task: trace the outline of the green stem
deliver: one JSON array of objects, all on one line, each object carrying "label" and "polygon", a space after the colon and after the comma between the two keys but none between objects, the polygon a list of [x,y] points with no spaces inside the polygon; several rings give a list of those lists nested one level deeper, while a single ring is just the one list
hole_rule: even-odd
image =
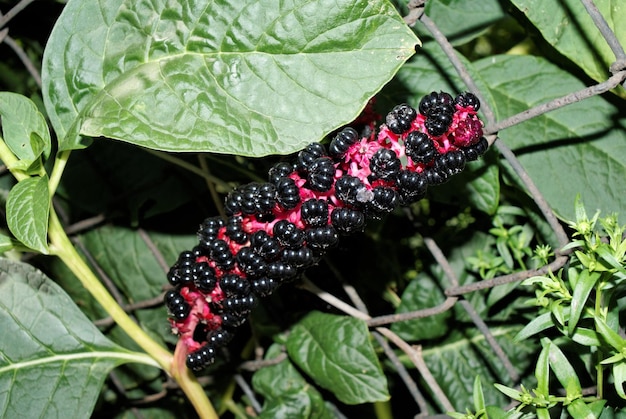
[{"label": "green stem", "polygon": [[8,147],[4,141],[2,137],[0,137],[0,158],[15,178],[19,181],[29,178],[30,176],[22,171],[17,169],[15,169],[15,165],[19,163],[19,161]]},{"label": "green stem", "polygon": [[49,188],[50,198],[54,195],[59,183],[72,150],[65,150],[67,151],[62,151],[57,154],[52,171],[49,178]]},{"label": "green stem", "polygon": [[64,263],[77,277],[88,291],[113,319],[142,349],[154,358],[163,369],[167,370],[171,367],[172,356],[168,351],[157,343],[136,324],[112,297],[79,254],[65,233],[55,211],[51,208],[49,232],[51,254],[58,256]]},{"label": "green stem", "polygon": [[147,334],[138,324],[133,321],[117,302],[113,298],[83,259],[78,253],[65,232],[54,210],[51,209],[49,230],[50,246],[51,253],[59,257],[70,270],[75,274],[82,284],[111,317],[119,327],[123,330],[149,355],[166,371],[176,380],[196,410],[201,419],[217,419],[214,409],[196,378],[185,368],[183,355],[182,363]]},{"label": "green stem", "polygon": [[[596,381],[597,395],[598,399],[603,399],[603,386],[604,368],[601,363],[604,357],[604,354],[601,347],[599,347],[596,356],[597,361],[596,362]],[[604,283],[602,277],[598,282],[596,286],[596,293],[595,300],[594,315],[603,320],[606,320],[602,308],[602,290]]]}]

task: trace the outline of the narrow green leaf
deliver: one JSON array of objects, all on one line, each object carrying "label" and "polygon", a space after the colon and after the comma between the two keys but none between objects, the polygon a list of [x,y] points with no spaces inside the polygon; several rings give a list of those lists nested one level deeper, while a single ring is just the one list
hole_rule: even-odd
[{"label": "narrow green leaf", "polygon": [[498,383],[495,383],[494,386],[501,392],[510,398],[514,400],[520,401],[522,396],[521,392],[512,388],[508,387]]},{"label": "narrow green leaf", "polygon": [[549,358],[549,363],[551,368],[558,380],[566,391],[566,395],[570,400],[574,400],[577,398],[582,396],[582,388],[576,372],[559,347],[553,343],[548,339],[542,339],[542,344],[548,348]]},{"label": "narrow green leaf", "polygon": [[25,179],[14,186],[9,193],[6,205],[8,227],[13,235],[26,246],[45,254],[48,254],[47,236],[50,201],[48,186],[48,179],[45,175],[44,177],[33,177]]},{"label": "narrow green leaf", "polygon": [[537,380],[537,384],[536,393],[541,396],[547,399],[550,394],[549,383],[550,374],[549,363],[549,355],[548,348],[544,347],[540,353],[537,362],[535,369],[535,376]]},{"label": "narrow green leaf", "polygon": [[485,406],[485,401],[482,387],[481,380],[479,375],[477,375],[474,382],[473,395],[474,401],[473,399],[475,411],[478,412],[484,410]]},{"label": "narrow green leaf", "polygon": [[[510,379],[506,370],[483,335],[471,328],[452,331],[445,340],[423,350],[423,357],[431,372],[457,411],[461,411],[473,403],[473,396],[474,376],[479,375],[488,383],[509,382]],[[534,359],[532,355],[537,351],[537,344],[531,340],[518,343],[514,342],[513,337],[520,327],[493,327],[490,331],[518,371],[524,371]],[[483,387],[485,405],[506,405],[506,399],[501,393],[492,387]]]},{"label": "narrow green leaf", "polygon": [[582,313],[585,307],[590,294],[600,278],[601,274],[598,272],[591,272],[585,269],[580,272],[580,274],[572,295],[572,299],[570,303],[570,317],[568,323],[568,332],[570,336],[573,334]]},{"label": "narrow green leaf", "polygon": [[365,323],[359,319],[313,312],[301,320],[292,330],[286,342],[287,351],[294,362],[320,386],[333,392],[338,399],[347,404],[357,404],[388,400],[390,396],[387,389],[387,381],[370,340],[369,332]]},{"label": "narrow green leaf", "polygon": [[2,132],[4,140],[9,148],[19,160],[18,169],[27,170],[42,154],[47,157],[51,149],[51,140],[49,130],[45,118],[38,110],[35,104],[27,97],[11,92],[0,92],[0,117],[2,124]]},{"label": "narrow green leaf", "polygon": [[589,419],[597,417],[593,413],[591,409],[587,406],[583,400],[578,399],[567,405],[567,410],[573,419]]},{"label": "narrow green leaf", "polygon": [[[608,212],[618,212],[626,207],[626,194],[615,193],[614,185],[619,185],[626,176],[626,161],[618,156],[626,155],[626,122],[618,108],[599,96],[595,96],[534,118],[501,131],[499,138],[512,148],[553,209],[566,219],[574,219],[573,203],[576,193],[580,193],[583,202],[594,212],[596,207]],[[500,120],[585,87],[581,81],[557,66],[540,57],[506,55],[490,57],[473,63],[478,78],[489,84],[490,102]],[[602,170],[591,170],[592,167],[602,167]],[[585,162],[576,165],[571,162]]]},{"label": "narrow green leaf", "polygon": [[613,364],[612,369],[614,380],[614,386],[617,393],[623,400],[626,400],[626,394],[624,388],[626,384],[626,362],[622,362]]},{"label": "narrow green leaf", "polygon": [[515,337],[515,341],[521,342],[532,336],[549,328],[555,326],[554,321],[550,312],[542,314],[538,316],[525,326]]},{"label": "narrow green leaf", "polygon": [[626,350],[626,339],[622,338],[617,332],[609,327],[605,321],[597,316],[595,316],[594,320],[597,330],[605,341],[615,349],[618,353]]},{"label": "narrow green leaf", "polygon": [[614,255],[612,249],[607,245],[599,245],[595,250],[602,260],[608,264],[607,268],[611,268],[615,269],[623,274],[626,274],[626,269],[623,264],[623,263],[618,260]]},{"label": "narrow green leaf", "polygon": [[[401,297],[401,302],[396,311],[397,314],[404,313],[437,306],[445,300],[445,296],[434,280],[426,274],[420,273],[414,277],[405,289]],[[449,319],[451,312],[447,311],[436,315],[392,324],[391,330],[407,341],[415,341],[438,338],[444,335],[448,332],[448,328],[447,319]]]},{"label": "narrow green leaf", "polygon": [[[565,0],[558,2],[548,2],[540,0],[512,0],[513,4],[518,7],[539,30],[548,43],[579,66],[591,77],[597,81],[604,81],[609,76],[608,69],[615,60],[615,56],[601,34],[599,30],[579,0]],[[626,6],[622,0],[594,0],[595,4],[622,44],[626,44],[626,30],[621,20],[626,13]]]},{"label": "narrow green leaf", "polygon": [[0,416],[10,418],[82,418],[89,417],[99,395],[103,381],[112,368],[126,362],[149,362],[149,357],[126,351],[106,339],[57,285],[31,266],[0,258],[0,329],[4,332],[0,343]]},{"label": "narrow green leaf", "polygon": [[587,329],[582,327],[578,327],[575,331],[570,337],[573,341],[582,345],[589,346],[589,347],[596,346],[600,346],[601,344],[599,334],[595,330]]},{"label": "narrow green leaf", "polygon": [[414,52],[419,41],[387,0],[312,0],[215,2],[210,0],[142,2],[127,0],[100,1],[69,0],[53,30],[45,52],[42,72],[44,102],[63,149],[82,147],[74,132],[93,137],[104,136],[159,150],[216,152],[252,156],[291,153],[355,118],[367,102]]}]

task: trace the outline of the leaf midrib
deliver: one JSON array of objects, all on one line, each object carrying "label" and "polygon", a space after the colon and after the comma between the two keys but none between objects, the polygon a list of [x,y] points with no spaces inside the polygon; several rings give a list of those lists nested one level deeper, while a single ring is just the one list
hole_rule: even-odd
[{"label": "leaf midrib", "polygon": [[90,359],[104,359],[122,361],[122,363],[131,362],[141,363],[149,365],[159,366],[152,359],[142,354],[136,354],[111,351],[94,351],[96,352],[60,354],[39,358],[33,360],[14,363],[0,367],[0,376],[5,373],[17,370],[31,368],[36,366],[50,364],[59,362],[64,363],[71,361]]}]

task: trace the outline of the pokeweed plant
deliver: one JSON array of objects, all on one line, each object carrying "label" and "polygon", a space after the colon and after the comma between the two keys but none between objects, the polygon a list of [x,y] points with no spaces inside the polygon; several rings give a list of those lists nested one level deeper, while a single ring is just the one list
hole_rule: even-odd
[{"label": "pokeweed plant", "polygon": [[[623,88],[611,97],[597,95],[520,123],[506,120],[589,86],[582,73],[601,81],[611,63],[611,49],[602,42],[596,27],[578,0],[547,3],[534,0],[432,1],[393,5],[386,1],[199,1],[69,0],[45,44],[28,52],[42,63],[42,93],[10,82],[16,60],[0,60],[0,84],[33,99],[7,92],[0,94],[0,158],[5,166],[0,182],[7,224],[0,235],[0,322],[7,338],[0,343],[0,406],[3,416],[49,417],[126,416],[130,410],[160,417],[212,417],[227,412],[242,418],[253,410],[266,417],[332,417],[346,411],[355,416],[390,417],[394,408],[406,414],[406,399],[390,395],[400,381],[400,364],[379,361],[382,353],[364,319],[339,315],[299,294],[299,289],[289,283],[259,306],[227,347],[228,336],[216,332],[226,307],[245,312],[255,301],[234,297],[219,305],[194,288],[218,285],[209,268],[197,268],[197,284],[181,265],[228,259],[226,248],[211,244],[217,221],[208,221],[197,238],[197,222],[225,211],[220,194],[226,195],[230,222],[216,229],[223,243],[243,238],[245,224],[260,227],[254,211],[267,204],[267,172],[277,161],[302,163],[290,172],[276,169],[284,203],[305,197],[309,203],[272,216],[301,215],[274,226],[282,238],[305,229],[318,247],[335,242],[334,230],[360,230],[365,213],[382,218],[348,238],[308,273],[339,294],[340,272],[360,290],[373,314],[396,310],[397,317],[448,302],[445,274],[422,250],[426,234],[438,239],[463,285],[533,266],[526,243],[551,243],[551,235],[519,215],[533,213],[508,165],[491,152],[408,208],[416,223],[407,227],[406,212],[386,213],[400,194],[405,203],[422,195],[422,173],[432,185],[457,172],[476,144],[456,144],[448,126],[451,113],[420,110],[420,99],[434,91],[465,92],[469,76],[475,81],[473,92],[484,97],[480,114],[484,130],[512,148],[555,212],[564,219],[573,219],[572,190],[607,211],[623,209],[626,197],[612,191],[626,176],[623,153],[626,136],[620,112]],[[424,360],[455,409],[473,398],[477,410],[498,413],[506,395],[475,380],[515,384],[459,304],[432,316],[394,323],[390,330],[406,343],[420,343]],[[512,341],[522,327],[518,289],[507,286],[468,296],[520,374],[527,374],[538,346],[534,340]],[[388,138],[357,134],[381,153],[366,155],[368,164],[352,168],[333,154],[341,149],[356,155],[351,132],[340,130],[364,112],[374,95],[380,114],[393,113],[376,124],[400,127],[417,110],[412,130],[428,135],[388,133]],[[573,332],[592,340],[582,328],[594,329],[612,339],[605,349],[606,378],[620,373],[619,340],[603,326],[619,331],[611,316],[595,324],[583,309]],[[274,228],[257,235],[240,260],[260,293],[275,291],[273,281],[253,276],[265,268],[253,254],[271,251]],[[332,168],[358,175],[361,209],[318,189],[356,186],[331,174]],[[543,358],[552,354],[566,372],[570,354],[552,334],[543,343],[541,372],[554,367]],[[202,326],[184,331],[189,302],[215,316],[215,329]],[[616,1],[595,0],[608,23],[624,42]],[[423,400],[416,396],[421,413],[451,410],[440,391]],[[87,216],[108,220],[78,234],[73,223]],[[252,389],[240,380],[245,362],[264,366],[251,376]],[[220,351],[197,380],[184,364],[207,366],[212,360],[211,341]],[[180,257],[181,249],[193,249],[204,237],[208,254]],[[4,25],[14,14],[0,16],[0,42],[10,44]],[[171,325],[193,355],[168,351],[179,341]],[[271,271],[288,277],[294,272],[272,259]],[[577,409],[591,404],[569,384]],[[535,259],[545,265],[553,255],[544,244]],[[331,145],[333,156],[317,156],[314,144]],[[435,152],[446,157],[438,163],[413,161]],[[435,23],[451,45],[424,28]],[[391,179],[397,165],[393,152],[401,163],[403,180]],[[582,160],[608,166],[610,170],[591,170]],[[556,15],[564,36],[553,40]],[[564,395],[551,390],[558,406],[565,406]],[[219,289],[242,284],[230,276]],[[307,146],[305,156],[278,157],[300,151]],[[570,322],[568,309],[554,311]],[[166,286],[167,267],[175,265]],[[253,213],[243,214],[252,200]],[[448,55],[454,48],[460,61]]]},{"label": "pokeweed plant", "polygon": [[[12,236],[3,235],[3,251],[33,251],[60,258],[100,306],[143,352],[125,349],[108,340],[69,305],[61,290],[30,267],[10,259],[3,259],[2,284],[3,330],[14,330],[2,343],[2,387],[12,389],[2,393],[0,404],[29,417],[54,416],[54,410],[70,412],[76,417],[88,417],[108,371],[124,362],[140,362],[163,369],[176,380],[202,417],[217,416],[198,382],[187,372],[186,367],[165,348],[163,338],[156,338],[130,318],[93,272],[67,235],[52,202],[73,149],[87,148],[94,137],[109,137],[153,150],[211,152],[253,156],[288,154],[356,117],[372,95],[391,79],[401,64],[414,54],[419,41],[387,1],[298,1],[287,4],[250,2],[172,2],[146,3],[127,0],[105,2],[74,0],[67,3],[50,36],[43,58],[43,100],[55,135],[51,135],[45,118],[28,98],[7,92],[0,95],[3,136],[0,142],[0,157],[17,181],[6,198],[7,225]],[[48,390],[34,402],[27,395],[35,382],[47,377]],[[41,308],[23,305],[23,301],[40,301]]]}]

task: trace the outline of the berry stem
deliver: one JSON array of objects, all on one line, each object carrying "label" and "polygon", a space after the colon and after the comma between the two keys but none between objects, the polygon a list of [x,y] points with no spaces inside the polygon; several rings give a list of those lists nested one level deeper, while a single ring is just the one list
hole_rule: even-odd
[{"label": "berry stem", "polygon": [[170,372],[172,376],[184,392],[190,402],[191,402],[200,418],[205,419],[215,419],[219,418],[211,403],[208,399],[204,390],[197,380],[195,376],[185,365],[187,353],[187,349],[180,339],[175,350]]},{"label": "berry stem", "polygon": [[138,324],[134,322],[116,301],[112,297],[77,251],[66,234],[53,207],[50,214],[49,228],[50,252],[60,258],[65,265],[77,276],[81,283],[117,324],[149,355],[156,361],[161,368],[170,374],[176,380],[195,408],[200,418],[212,419],[217,417],[211,403],[194,376],[188,372],[184,366],[184,354],[182,363],[176,361],[175,357],[146,333]]}]

